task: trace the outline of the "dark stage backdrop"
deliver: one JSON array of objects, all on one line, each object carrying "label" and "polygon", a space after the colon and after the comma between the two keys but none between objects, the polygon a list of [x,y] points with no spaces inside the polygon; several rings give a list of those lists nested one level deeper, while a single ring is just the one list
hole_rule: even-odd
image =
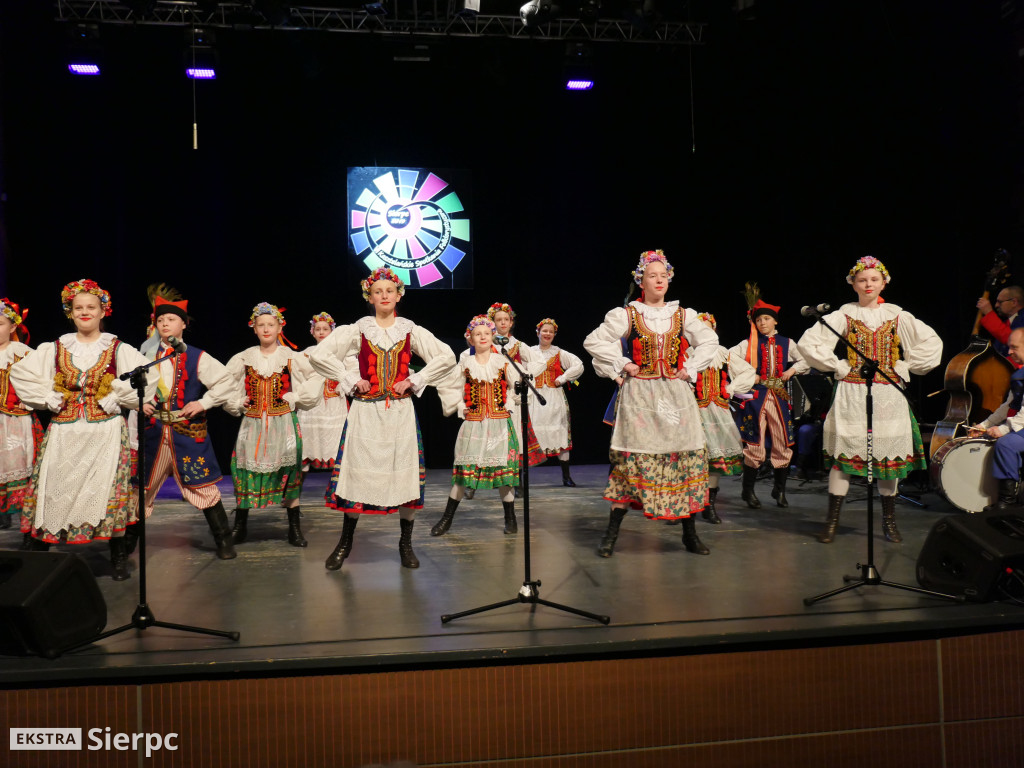
[{"label": "dark stage backdrop", "polygon": [[[181,28],[103,26],[104,72],[101,78],[71,78],[64,69],[63,27],[51,21],[47,2],[15,0],[0,4],[3,226],[5,235],[0,291],[29,307],[34,341],[49,340],[66,330],[58,295],[67,280],[90,276],[113,292],[114,311],[107,328],[137,346],[148,323],[145,285],[162,280],[184,291],[195,319],[185,338],[224,360],[256,340],[246,323],[252,306],[263,299],[287,307],[288,336],[305,347],[309,316],[324,309],[345,323],[365,312],[358,287],[346,274],[345,173],[349,166],[459,167],[473,174],[474,289],[409,292],[399,310],[460,349],[465,322],[495,301],[509,301],[520,314],[516,334],[532,342],[537,319],[553,315],[562,328],[556,343],[582,356],[581,340],[627,293],[630,272],[642,250],[663,247],[677,270],[671,298],[717,315],[723,344],[732,345],[746,335],[742,283],[757,280],[767,301],[783,305],[780,331],[797,337],[806,326],[798,307],[824,301],[837,305],[854,296],[843,279],[854,259],[869,252],[885,260],[895,278],[884,296],[932,323],[947,342],[946,360],[965,345],[986,269],[997,246],[1020,252],[1021,153],[1017,109],[1019,67],[1010,27],[995,2],[758,2],[756,19],[739,22],[718,2],[693,7],[711,22],[704,47],[596,44],[598,86],[587,94],[562,91],[563,43],[539,40],[430,40],[431,62],[395,62],[402,43],[369,35],[218,29],[219,80],[193,86],[181,73]],[[605,460],[609,432],[600,419],[613,385],[594,376],[589,363],[580,387],[571,392],[576,461]],[[428,464],[449,465],[458,423],[442,419],[435,394],[419,403]],[[922,398],[941,387],[941,370],[912,384],[923,421],[942,417],[945,397]],[[215,419],[219,453],[226,459],[236,430],[232,418]],[[191,149],[194,101],[199,127],[199,150]]]}]

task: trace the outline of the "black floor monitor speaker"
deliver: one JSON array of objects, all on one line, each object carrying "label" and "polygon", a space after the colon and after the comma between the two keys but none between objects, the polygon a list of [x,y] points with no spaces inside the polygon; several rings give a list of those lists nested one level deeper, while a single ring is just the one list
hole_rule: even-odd
[{"label": "black floor monitor speaker", "polygon": [[0,654],[13,655],[34,654],[54,659],[64,650],[87,641],[104,630],[107,619],[106,604],[95,579],[83,558],[76,554],[57,552],[0,551]]},{"label": "black floor monitor speaker", "polygon": [[917,559],[917,577],[920,584],[927,589],[962,596],[969,600],[982,602],[1020,593],[1024,568],[1024,510],[1007,512],[1001,511],[956,515],[943,518],[934,524]]}]

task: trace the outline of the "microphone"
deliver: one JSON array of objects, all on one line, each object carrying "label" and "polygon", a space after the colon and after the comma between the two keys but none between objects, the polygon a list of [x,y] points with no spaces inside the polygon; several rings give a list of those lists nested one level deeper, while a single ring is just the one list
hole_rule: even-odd
[{"label": "microphone", "polygon": [[186,351],[186,346],[184,342],[172,335],[165,340],[165,344],[178,353],[182,353]]},{"label": "microphone", "polygon": [[821,303],[814,306],[805,306],[801,308],[800,313],[802,317],[813,317],[827,313],[830,311],[830,305],[826,303]]},{"label": "microphone", "polygon": [[497,341],[500,346],[504,348],[508,343],[509,339],[507,337],[499,335],[495,335],[494,339]]}]

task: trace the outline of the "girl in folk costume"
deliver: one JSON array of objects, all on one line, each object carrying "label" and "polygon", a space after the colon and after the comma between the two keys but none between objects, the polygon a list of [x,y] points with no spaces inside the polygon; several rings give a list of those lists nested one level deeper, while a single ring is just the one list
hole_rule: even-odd
[{"label": "girl in folk costume", "polygon": [[[28,338],[23,321],[29,310],[22,311],[18,305],[5,297],[0,300],[0,529],[11,529],[13,515],[22,515],[25,496],[37,451],[42,438],[42,429],[38,417],[21,402],[10,382],[10,370],[12,365],[27,356],[33,350],[18,339],[21,334]],[[26,533],[26,542],[30,542],[31,536]]]},{"label": "girl in folk costume", "polygon": [[[706,440],[709,471],[709,503],[701,515],[712,524],[722,523],[715,509],[720,477],[740,474],[743,470],[743,448],[739,432],[730,410],[730,397],[748,392],[755,384],[757,378],[755,369],[740,356],[731,354],[727,348],[719,345],[710,365],[698,373],[694,384],[696,397]],[[712,330],[716,330],[716,321],[711,313],[702,313],[697,317]]]},{"label": "girl in folk costume", "polygon": [[[339,381],[332,379],[326,379],[320,399],[313,408],[299,412],[298,418],[302,436],[303,450],[303,470],[333,468],[348,410],[347,400],[338,390]],[[308,359],[313,350],[335,329],[336,324],[331,315],[323,312],[313,316],[310,325],[316,344],[307,348],[304,353]]]},{"label": "girl in folk costume", "polygon": [[559,328],[552,318],[544,318],[536,326],[539,344],[530,348],[530,353],[535,362],[534,368],[540,370],[535,379],[535,385],[545,398],[547,403],[541,406],[531,395],[530,408],[531,424],[542,452],[548,457],[557,456],[561,467],[563,487],[576,487],[569,470],[569,455],[572,448],[572,442],[569,407],[565,389],[582,375],[584,368],[582,359],[552,344]]},{"label": "girl in folk costume", "polygon": [[260,343],[235,355],[226,364],[236,388],[235,398],[224,406],[227,411],[243,417],[231,463],[237,505],[233,529],[234,544],[246,541],[248,516],[251,508],[262,508],[280,504],[288,511],[288,543],[299,548],[308,545],[301,531],[299,502],[302,484],[302,441],[295,409],[313,407],[319,400],[323,382],[315,373],[305,356],[284,345],[284,310],[266,302],[254,306],[249,322]]},{"label": "girl in folk costume", "polygon": [[464,336],[473,344],[474,354],[465,356],[460,361],[462,386],[451,386],[440,390],[446,416],[456,412],[463,421],[456,442],[451,491],[442,517],[431,530],[431,536],[440,536],[447,532],[466,488],[498,490],[504,508],[505,534],[515,534],[518,529],[514,508],[514,487],[518,481],[520,468],[519,449],[509,406],[514,399],[514,382],[518,377],[507,360],[492,348],[496,326],[487,316],[479,315],[471,319]]},{"label": "girl in folk costume", "polygon": [[785,384],[795,375],[807,372],[809,368],[792,340],[777,333],[778,318],[781,307],[768,304],[761,300],[756,283],[747,283],[745,287],[751,335],[732,348],[729,353],[745,360],[756,369],[757,379],[751,391],[753,397],[740,405],[736,417],[743,442],[743,463],[742,498],[750,508],[757,509],[761,506],[754,489],[760,465],[769,457],[767,443],[771,444],[770,459],[773,470],[773,487],[771,494],[779,507],[788,507],[785,491],[795,440],[789,396]]},{"label": "girl in folk costume", "polygon": [[[525,370],[531,363],[535,362],[532,348],[523,344],[511,334],[516,315],[509,304],[497,302],[491,305],[487,311],[487,317],[493,321],[496,327],[495,345],[501,347],[509,356]],[[528,424],[528,434],[524,437],[522,433],[521,417],[515,404],[512,417],[521,456],[525,452],[531,467],[543,463],[547,457],[541,450],[533,429],[532,420]]]},{"label": "girl in folk costume", "polygon": [[[943,345],[935,331],[901,307],[882,301],[880,294],[890,280],[889,272],[879,259],[866,255],[857,261],[846,277],[858,298],[821,319],[844,336],[893,379],[907,383],[911,374],[924,375],[939,364]],[[832,406],[825,420],[823,435],[826,470],[829,466],[829,506],[826,526],[819,540],[828,544],[834,539],[850,475],[867,476],[866,385],[861,373],[861,359],[850,350],[843,360],[835,355],[836,336],[818,323],[804,333],[799,342],[801,352],[816,369],[833,372],[838,382]],[[877,373],[872,386],[873,406],[872,475],[877,478],[882,503],[883,531],[887,541],[898,542],[902,540],[895,521],[895,502],[898,480],[913,470],[927,466],[919,428],[904,396]]]},{"label": "girl in folk costume", "polygon": [[[222,476],[207,429],[207,411],[237,398],[235,381],[224,365],[203,350],[181,343],[188,321],[187,300],[169,301],[157,296],[154,305],[154,325],[159,339],[151,358],[163,360],[154,367],[158,377],[155,398],[143,406],[145,433],[145,466],[148,471],[145,514],[148,519],[152,515],[156,495],[168,477],[172,476],[186,501],[203,512],[213,536],[218,558],[224,560],[236,558],[231,532],[217,484]],[[179,345],[179,353],[173,356],[172,343]]]},{"label": "girl in folk costume", "polygon": [[[129,578],[124,527],[137,519],[137,497],[131,486],[128,429],[121,409],[138,407],[138,396],[129,383],[117,377],[149,362],[137,350],[101,329],[102,318],[111,314],[111,295],[93,281],[84,279],[67,284],[62,291],[63,312],[72,320],[77,331],[63,335],[55,342],[42,344],[34,353],[16,363],[10,370],[10,380],[23,403],[35,409],[49,408],[54,414],[44,437],[25,500],[23,530],[33,536],[33,549],[47,549],[51,543],[87,543],[99,538],[109,540],[115,581]],[[155,390],[156,372],[149,370],[145,398],[150,400]]]},{"label": "girl in folk costume", "polygon": [[662,251],[644,251],[632,276],[642,290],[641,299],[607,312],[604,322],[585,339],[584,348],[593,356],[596,373],[620,384],[610,450],[611,470],[604,498],[612,503],[609,523],[598,552],[603,557],[611,557],[623,518],[630,507],[643,510],[646,517],[667,520],[682,519],[684,548],[693,553],[710,554],[698,537],[692,515],[704,509],[708,500],[705,442],[699,411],[689,382],[712,361],[719,343],[716,334],[699,320],[696,312],[664,299],[674,272]]},{"label": "girl in folk costume", "polygon": [[[420,396],[426,386],[450,382],[456,365],[454,352],[425,329],[397,315],[397,305],[406,291],[403,281],[391,269],[382,266],[361,282],[363,296],[374,313],[350,325],[340,326],[310,353],[310,362],[324,377],[340,381],[339,389],[353,398],[326,497],[328,506],[345,512],[340,541],[325,562],[326,569],[338,570],[350,553],[354,532],[360,514],[384,514],[399,512],[401,532],[399,550],[402,567],[416,568],[420,565],[411,545],[416,510],[422,508],[425,477],[421,436],[411,396]],[[427,363],[418,373],[409,370],[413,354]]]}]

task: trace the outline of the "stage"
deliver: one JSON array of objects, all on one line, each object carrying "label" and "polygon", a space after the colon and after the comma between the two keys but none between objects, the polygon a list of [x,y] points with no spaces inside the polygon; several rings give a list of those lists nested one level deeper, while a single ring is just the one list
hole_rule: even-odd
[{"label": "stage", "polygon": [[[541,581],[540,597],[612,619],[609,626],[548,607],[519,604],[441,624],[440,616],[515,597],[524,580],[522,500],[517,500],[520,534],[503,535],[501,504],[493,490],[461,503],[449,534],[432,538],[428,531],[444,509],[448,472],[429,471],[425,507],[419,514],[413,542],[422,567],[411,571],[398,564],[398,516],[364,516],[356,530],[352,554],[339,572],[326,571],[323,562],[338,540],[342,516],[321,504],[327,473],[310,474],[303,490],[303,529],[310,546],[298,548],[287,545],[285,513],[279,508],[251,512],[249,540],[238,546],[236,560],[217,561],[204,517],[181,499],[172,483],[166,483],[148,527],[148,604],[161,621],[238,631],[239,642],[159,628],[126,632],[52,661],[32,658],[7,659],[0,674],[4,683],[266,672],[443,664],[497,660],[713,650],[886,640],[1023,626],[1024,609],[1000,603],[952,603],[882,586],[867,586],[807,608],[802,599],[840,586],[866,557],[864,489],[852,488],[834,544],[818,543],[827,497],[824,483],[789,481],[789,508],[779,508],[769,496],[770,480],[757,484],[763,508],[754,511],[741,502],[738,477],[725,479],[718,499],[722,526],[698,520],[698,531],[712,555],[699,557],[682,549],[680,528],[630,512],[625,521],[612,559],[595,554],[609,515],[601,496],[606,466],[573,467],[577,488],[562,487],[558,467],[535,468],[531,474],[531,578]],[[875,564],[885,580],[916,586],[915,561],[931,525],[944,515],[961,514],[935,493],[925,492],[926,509],[900,502],[897,513],[903,544],[886,543],[875,520]],[[105,546],[63,547],[86,556],[108,606],[108,629],[127,623],[138,600],[137,555],[132,557],[132,579],[112,581]],[[14,549],[21,541],[14,530],[3,533],[3,546]],[[230,483],[223,484],[227,509],[232,508]]]},{"label": "stage", "polygon": [[[414,697],[421,728],[434,716],[457,711],[481,684],[464,676],[483,675],[488,692],[509,706],[550,683],[556,699],[594,684],[588,669],[627,665],[601,685],[625,678],[638,681],[610,695],[645,701],[676,676],[710,675],[719,698],[735,684],[745,697],[775,697],[788,685],[803,688],[802,707],[851,695],[832,686],[849,684],[857,692],[876,681],[913,699],[941,699],[954,675],[924,683],[958,655],[947,643],[967,644],[970,659],[978,655],[979,636],[1003,649],[1002,655],[985,646],[984,658],[1021,658],[1024,608],[1002,603],[957,603],[881,586],[866,586],[807,608],[802,599],[842,586],[866,555],[864,491],[853,487],[834,544],[817,542],[828,498],[825,483],[789,481],[789,509],[775,506],[767,480],[757,484],[763,508],[751,511],[740,500],[739,478],[724,479],[717,502],[723,525],[697,524],[711,556],[687,554],[680,541],[681,527],[627,515],[612,559],[595,554],[609,515],[602,495],[606,466],[574,466],[575,488],[564,488],[557,465],[531,470],[531,577],[541,581],[540,597],[611,618],[608,625],[553,608],[520,603],[442,624],[440,616],[516,597],[524,579],[521,501],[519,535],[503,535],[501,505],[493,490],[461,503],[449,534],[434,539],[428,532],[444,507],[449,472],[429,470],[425,508],[418,517],[413,543],[422,567],[404,570],[398,562],[398,516],[363,516],[342,571],[328,572],[323,563],[340,535],[341,515],[321,505],[327,474],[311,474],[304,488],[302,510],[307,549],[288,546],[283,509],[252,511],[248,538],[233,561],[218,561],[205,520],[166,484],[148,527],[148,603],[158,620],[240,632],[238,641],[160,628],[131,630],[53,659],[5,656],[0,674],[8,706],[43,714],[64,696],[86,696],[85,691],[128,691],[127,711],[149,713],[136,722],[159,720],[151,697],[198,686],[216,702],[256,696],[271,713],[267,698],[314,707],[317,681],[350,681],[358,718],[372,682],[372,707],[409,706],[409,695],[397,681],[407,676],[420,680]],[[916,586],[915,560],[934,521],[958,512],[934,492],[923,490],[924,508],[901,502],[896,509],[904,543],[888,544],[875,524],[875,564],[885,580]],[[401,752],[385,734],[335,762],[308,752],[301,764],[355,765],[404,757],[426,764],[510,759],[519,749],[452,746],[450,753],[420,745]],[[113,583],[105,545],[73,548],[87,558],[108,606],[108,629],[127,623],[138,601],[138,556],[132,556],[132,579]],[[1013,669],[993,668],[984,679],[1007,687],[1011,719],[998,718],[1016,747],[1024,711],[1020,661]],[[735,750],[735,735],[674,734],[664,744],[641,727],[637,748],[728,741]],[[554,737],[542,754],[594,753],[625,748],[620,742],[569,744]],[[781,733],[815,732],[829,755],[837,745],[821,734],[850,738],[845,726],[786,724]],[[865,750],[896,737],[877,711],[853,730],[871,730]],[[195,692],[178,719],[190,722],[197,743],[210,702],[193,714]],[[950,725],[949,704],[933,717],[929,711],[910,715],[918,727]],[[931,754],[931,734],[916,742],[903,732],[903,749]],[[17,548],[21,535],[14,530],[1,533],[3,547]],[[238,756],[221,764],[281,765]],[[942,763],[904,761],[902,765],[957,764],[947,751]],[[777,756],[779,764],[795,759],[791,744]],[[441,695],[464,702],[431,709]],[[678,764],[670,751],[649,765]],[[870,689],[866,694],[891,701],[896,693]],[[776,759],[760,748],[757,764],[770,765]],[[228,695],[224,686],[265,686]],[[866,658],[866,671],[849,661],[851,655]],[[215,728],[211,744],[225,739],[223,728]],[[841,709],[860,709],[856,694]],[[964,751],[972,760],[979,748],[973,741]],[[588,728],[604,732],[598,715]],[[673,682],[667,695],[685,697]],[[919,660],[907,672],[905,654]],[[813,676],[794,684],[792,674]]]}]

